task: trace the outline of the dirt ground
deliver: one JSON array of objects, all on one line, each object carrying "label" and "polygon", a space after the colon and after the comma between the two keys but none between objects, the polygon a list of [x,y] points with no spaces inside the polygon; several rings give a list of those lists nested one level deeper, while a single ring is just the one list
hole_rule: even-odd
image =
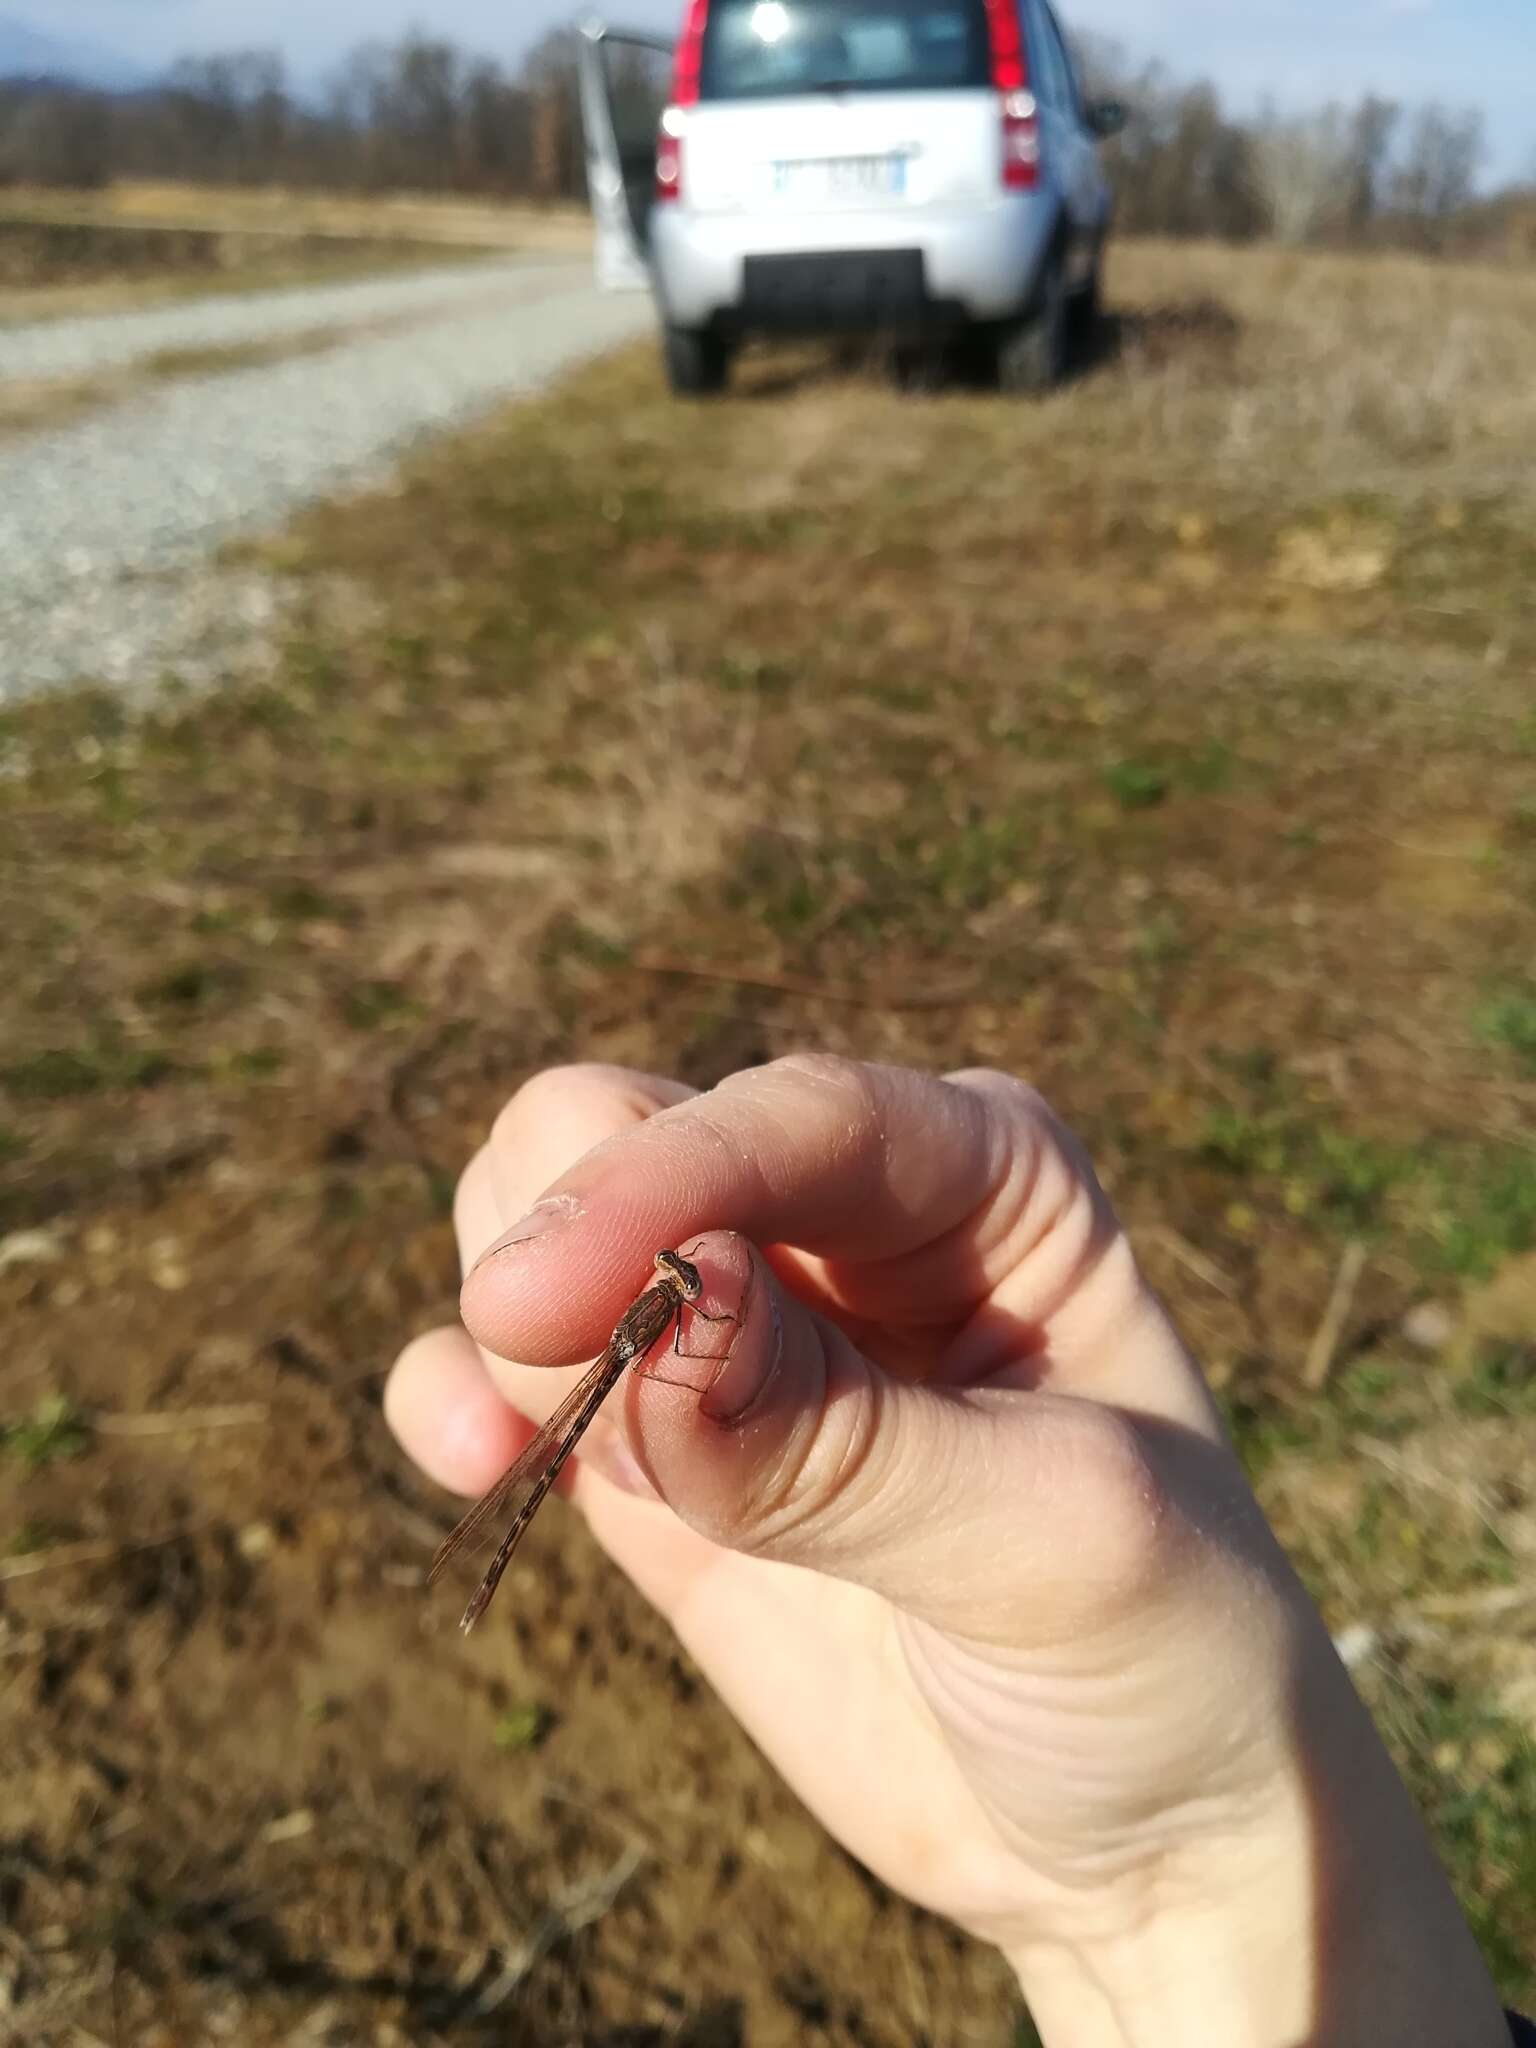
[{"label": "dirt ground", "polygon": [[541,1515],[489,1623],[466,1644],[423,1568],[454,1507],[404,1468],[379,1419],[381,1374],[404,1338],[453,1314],[452,1180],[506,1094],[543,1064],[593,1056],[711,1080],[796,1045],[1029,1073],[1085,1132],[1153,1273],[1216,1379],[1255,1476],[1413,1781],[1508,1996],[1529,1995],[1536,1947],[1536,1282],[1536,583],[1532,280],[1522,274],[1147,247],[1117,257],[1110,330],[1078,382],[1044,406],[908,393],[815,351],[754,355],[720,408],[675,407],[640,350],[421,458],[398,487],[321,511],[258,554],[312,593],[269,680],[131,707],[86,685],[0,721],[0,1309],[9,1335],[0,1369],[0,2033],[29,2044],[856,2044],[1025,2042],[1028,2022],[997,1958],[896,1900],[826,1841],[561,1504]]}]

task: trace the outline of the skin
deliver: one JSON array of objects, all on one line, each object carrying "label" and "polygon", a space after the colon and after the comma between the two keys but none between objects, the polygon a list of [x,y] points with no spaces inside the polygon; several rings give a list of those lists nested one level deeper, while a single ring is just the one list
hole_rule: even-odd
[{"label": "skin", "polygon": [[705,1322],[624,1382],[583,1444],[574,1495],[600,1542],[667,1619],[754,1739],[831,1831],[887,1883],[1005,1950],[1049,2048],[1220,2040],[1227,2047],[1508,2048],[1493,1988],[1399,1779],[1227,1445],[1200,1373],[1146,1283],[1082,1150],[1035,1092],[995,1072],[933,1077],[807,1055],[736,1075],[702,1097],[658,1077],[589,1066],[540,1075],[513,1098],[462,1178],[455,1216],[466,1269],[463,1325],[413,1342],[394,1367],[385,1410],[405,1450],[442,1483],[469,1495],[488,1487],[572,1382],[566,1368],[596,1354],[663,1246],[682,1248],[701,1270]]}]

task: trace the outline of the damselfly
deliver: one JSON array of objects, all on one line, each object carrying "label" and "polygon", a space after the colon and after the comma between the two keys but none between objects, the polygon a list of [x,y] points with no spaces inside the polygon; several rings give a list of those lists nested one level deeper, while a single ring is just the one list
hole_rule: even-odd
[{"label": "damselfly", "polygon": [[644,1358],[672,1328],[677,1346],[685,1309],[711,1322],[734,1321],[734,1316],[709,1316],[697,1308],[703,1285],[698,1268],[675,1250],[660,1250],[655,1254],[656,1278],[625,1310],[603,1352],[490,1491],[470,1510],[438,1549],[429,1572],[429,1583],[435,1583],[448,1564],[491,1523],[510,1513],[510,1525],[460,1622],[467,1634],[485,1612],[528,1525],[565,1464],[626,1368]]}]

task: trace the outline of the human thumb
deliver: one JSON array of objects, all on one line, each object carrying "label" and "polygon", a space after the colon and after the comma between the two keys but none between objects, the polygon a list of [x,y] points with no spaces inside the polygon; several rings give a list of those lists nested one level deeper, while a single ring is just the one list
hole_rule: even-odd
[{"label": "human thumb", "polygon": [[957,1388],[896,1379],[864,1355],[846,1333],[789,1294],[756,1250],[741,1236],[714,1232],[687,1249],[704,1282],[697,1308],[685,1311],[674,1352],[660,1352],[628,1381],[624,1413],[630,1443],[651,1485],[688,1525],[717,1544],[860,1583],[914,1617],[974,1641],[1023,1648],[1070,1640],[1086,1612],[1102,1620],[1106,1603],[1134,1605],[1155,1576],[1169,1505],[1145,1429],[1119,1411],[1088,1400],[1008,1386]]}]

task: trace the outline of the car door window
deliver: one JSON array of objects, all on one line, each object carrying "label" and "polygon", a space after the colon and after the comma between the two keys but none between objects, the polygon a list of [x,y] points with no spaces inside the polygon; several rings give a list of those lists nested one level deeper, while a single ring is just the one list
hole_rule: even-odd
[{"label": "car door window", "polygon": [[1047,59],[1053,79],[1056,106],[1063,112],[1076,116],[1080,115],[1081,103],[1072,59],[1058,22],[1047,0],[1040,0],[1039,10],[1042,22]]},{"label": "car door window", "polygon": [[1067,104],[1072,113],[1079,119],[1083,118],[1085,104],[1077,57],[1071,40],[1053,12],[1052,18],[1058,43],[1060,49]]},{"label": "car door window", "polygon": [[648,178],[653,172],[657,126],[670,97],[673,57],[670,47],[641,41],[638,37],[610,34],[598,45],[615,138],[622,161],[639,163]]}]

